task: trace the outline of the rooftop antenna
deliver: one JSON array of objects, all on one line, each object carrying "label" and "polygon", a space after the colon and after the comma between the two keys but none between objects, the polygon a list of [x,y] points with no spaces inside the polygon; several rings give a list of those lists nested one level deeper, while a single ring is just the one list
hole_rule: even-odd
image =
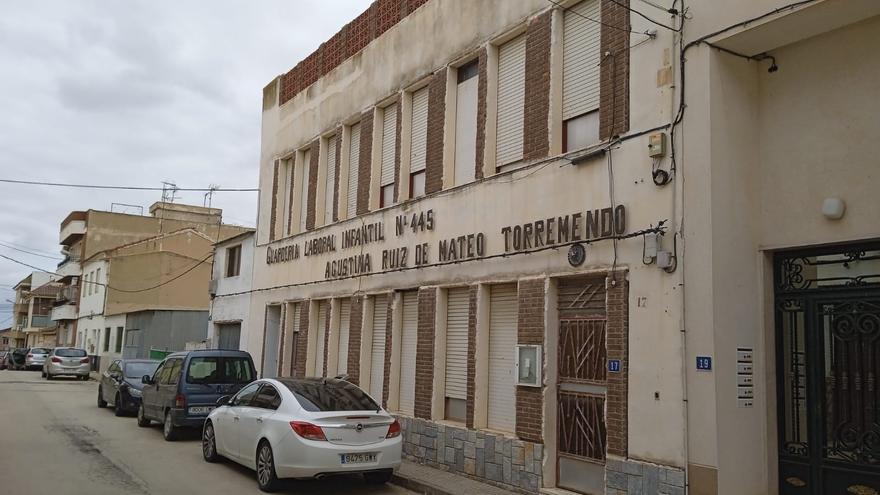
[{"label": "rooftop antenna", "polygon": [[177,197],[178,188],[174,182],[167,181],[163,181],[162,198],[162,202],[167,203],[173,203]]},{"label": "rooftop antenna", "polygon": [[208,192],[204,194],[203,206],[208,207],[206,208],[211,208],[213,195],[214,193],[220,186],[215,184],[210,184]]}]

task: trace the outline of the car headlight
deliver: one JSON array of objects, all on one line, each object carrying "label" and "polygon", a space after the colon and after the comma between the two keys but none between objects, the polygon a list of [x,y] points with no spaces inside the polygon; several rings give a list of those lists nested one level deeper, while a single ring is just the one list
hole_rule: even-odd
[{"label": "car headlight", "polygon": [[128,392],[131,397],[134,397],[138,398],[142,397],[142,391],[134,388],[132,387],[128,387]]}]

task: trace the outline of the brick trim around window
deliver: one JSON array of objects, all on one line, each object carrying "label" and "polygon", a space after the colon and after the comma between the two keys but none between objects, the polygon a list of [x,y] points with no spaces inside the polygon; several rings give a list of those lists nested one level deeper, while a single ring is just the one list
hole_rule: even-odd
[{"label": "brick trim around window", "polygon": [[549,108],[550,86],[550,56],[552,11],[548,11],[531,19],[527,27],[525,73],[525,94],[523,154],[524,160],[533,160],[549,156]]},{"label": "brick trim around window", "polygon": [[339,219],[339,201],[341,165],[341,149],[343,129],[342,126],[338,126],[335,134],[336,138],[335,155],[336,159],[333,165],[334,174],[333,209],[332,219],[336,223]]},{"label": "brick trim around window", "polygon": [[475,169],[475,178],[478,180],[484,178],[484,169],[486,138],[487,104],[487,88],[488,82],[487,78],[488,62],[488,57],[487,50],[485,47],[480,50],[478,57],[478,85],[477,108],[476,146]]},{"label": "brick trim around window", "polygon": [[414,417],[431,420],[433,394],[435,327],[437,288],[425,288],[419,290],[418,299],[417,347],[416,356],[415,397]]},{"label": "brick trim around window", "polygon": [[299,302],[301,306],[300,313],[300,326],[299,331],[296,335],[297,342],[295,354],[294,376],[301,378],[306,376],[306,365],[309,325],[309,309],[310,303],[307,299]]},{"label": "brick trim around window", "polygon": [[276,236],[275,232],[276,228],[277,218],[278,202],[277,200],[280,160],[275,160],[274,166],[271,201],[269,236],[269,241],[271,242],[275,240]]},{"label": "brick trim around window", "polygon": [[606,286],[606,309],[607,313],[606,334],[607,358],[619,360],[621,364],[619,373],[607,373],[606,409],[607,453],[625,458],[628,454],[628,446],[627,442],[628,432],[628,405],[627,401],[628,385],[628,282],[625,274],[617,273],[615,280],[615,285],[611,284],[611,278],[607,279]]},{"label": "brick trim around window", "polygon": [[[604,140],[625,133],[629,128],[629,84],[630,62],[629,35],[630,23],[629,0],[617,0],[613,1],[603,0],[601,7],[601,19],[604,24],[601,28],[601,54],[610,54],[602,58],[600,74],[600,138]],[[617,29],[611,26],[622,28]]]},{"label": "brick trim around window", "polygon": [[401,164],[402,122],[402,105],[399,96],[396,101],[396,126],[395,135],[396,139],[395,144],[394,177],[394,192],[393,194],[395,203],[400,202],[400,168]]},{"label": "brick trim around window", "polygon": [[386,324],[385,345],[384,364],[383,381],[382,406],[387,409],[387,402],[389,393],[391,366],[391,356],[394,351],[393,346],[393,336],[392,334],[394,302],[396,294],[393,292],[389,293],[386,311]]},{"label": "brick trim around window", "polygon": [[[545,326],[544,322],[545,312],[545,278],[520,280],[518,284],[518,343],[544,345]],[[542,429],[543,417],[543,385],[539,387],[516,387],[516,434],[520,439],[537,443],[543,443]]]},{"label": "brick trim around window", "polygon": [[356,212],[358,216],[369,212],[369,201],[371,174],[372,158],[372,146],[373,124],[374,117],[372,110],[367,110],[362,115],[360,123],[360,142],[358,164],[357,207]]},{"label": "brick trim around window", "polygon": [[477,296],[479,289],[479,285],[471,285],[469,289],[468,337],[467,364],[466,424],[467,428],[474,428],[475,393],[475,383],[476,361],[475,351],[476,347]]},{"label": "brick trim around window", "polygon": [[429,84],[427,133],[426,142],[426,151],[425,192],[429,194],[442,190],[443,185],[443,161],[445,106],[447,70],[444,68],[433,74]]},{"label": "brick trim around window", "polygon": [[322,376],[327,376],[329,349],[329,338],[331,327],[332,302],[328,299],[325,314],[325,324],[323,352],[323,361]]},{"label": "brick trim around window", "polygon": [[350,314],[349,345],[347,361],[347,365],[349,381],[358,386],[360,377],[359,372],[362,335],[363,296],[352,296],[351,301]]},{"label": "brick trim around window", "polygon": [[316,202],[318,175],[319,162],[320,144],[319,140],[314,140],[310,146],[309,180],[308,185],[308,198],[306,222],[306,230],[312,230],[315,228],[316,214]]}]

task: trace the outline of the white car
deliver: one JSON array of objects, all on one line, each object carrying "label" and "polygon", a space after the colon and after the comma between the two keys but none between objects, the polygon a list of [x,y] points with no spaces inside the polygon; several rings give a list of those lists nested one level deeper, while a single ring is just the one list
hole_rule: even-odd
[{"label": "white car", "polygon": [[221,455],[256,471],[259,488],[265,492],[277,489],[281,478],[319,478],[339,474],[362,473],[367,483],[386,483],[401,463],[402,440],[400,423],[382,408],[362,389],[344,380],[326,378],[280,378],[258,380],[246,386],[233,396],[222,397],[204,422],[202,438],[203,457],[207,462],[216,462]]}]

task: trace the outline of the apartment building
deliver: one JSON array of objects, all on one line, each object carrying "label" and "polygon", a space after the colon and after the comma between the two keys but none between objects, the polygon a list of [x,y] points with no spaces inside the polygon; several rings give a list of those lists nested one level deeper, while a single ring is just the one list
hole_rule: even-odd
[{"label": "apartment building", "polygon": [[55,282],[56,276],[42,272],[33,272],[14,286],[15,294],[15,302],[13,306],[14,322],[9,337],[13,347],[54,346],[58,328],[50,318],[51,309],[62,284]]},{"label": "apartment building", "polygon": [[250,293],[252,282],[255,241],[255,231],[251,230],[215,244],[214,249],[212,278],[210,291],[211,303],[208,330],[208,338],[212,348],[238,350],[245,347],[242,343],[248,342],[248,336],[256,322],[250,319]]},{"label": "apartment building", "polygon": [[509,488],[582,493],[878,493],[876,437],[879,397],[873,383],[880,302],[880,254],[875,161],[870,136],[877,136],[879,59],[868,47],[880,34],[880,4],[859,0],[711,2],[432,0],[378,0],[313,53],[264,87],[259,211],[250,309],[254,329],[241,344],[253,353],[264,375],[347,375],[403,420],[406,457]]}]

